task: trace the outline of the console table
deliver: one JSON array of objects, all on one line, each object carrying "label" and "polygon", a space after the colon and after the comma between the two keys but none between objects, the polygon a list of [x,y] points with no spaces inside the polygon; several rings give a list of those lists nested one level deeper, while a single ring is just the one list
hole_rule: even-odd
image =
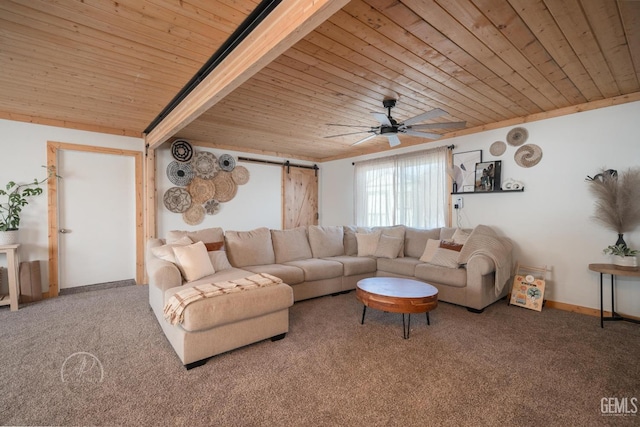
[{"label": "console table", "polygon": [[[600,273],[600,308],[601,328],[604,328],[604,321],[626,321],[636,323],[640,323],[639,320],[623,317],[615,312],[615,300],[614,298],[615,276],[634,277],[640,278],[640,271],[635,271],[618,269],[612,264],[589,264],[589,270]],[[609,274],[611,277],[611,317],[604,317],[603,306],[603,278],[604,274]]]},{"label": "console table", "polygon": [[13,245],[4,245],[0,246],[0,253],[6,254],[7,260],[8,280],[9,296],[8,301],[5,296],[0,297],[0,306],[5,305],[10,305],[10,310],[14,311],[18,310],[18,297],[19,293],[18,280],[18,273],[19,259],[17,251],[20,245],[18,243]]}]

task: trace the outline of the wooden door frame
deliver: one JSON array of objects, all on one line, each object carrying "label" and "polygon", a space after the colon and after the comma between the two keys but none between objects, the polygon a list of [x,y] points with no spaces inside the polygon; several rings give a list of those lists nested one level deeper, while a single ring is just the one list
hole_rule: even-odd
[{"label": "wooden door frame", "polygon": [[[144,226],[143,203],[143,165],[142,152],[94,146],[48,141],[47,146],[47,167],[57,172],[58,151],[63,150],[87,152],[101,154],[107,154],[133,157],[135,162],[135,191],[136,253],[136,275],[135,279],[137,284],[142,284],[144,277]],[[55,177],[48,180],[48,241],[49,263],[49,291],[44,294],[45,297],[57,297],[59,293],[59,272],[58,265],[59,259],[58,255],[59,245],[58,222],[58,181]]]}]

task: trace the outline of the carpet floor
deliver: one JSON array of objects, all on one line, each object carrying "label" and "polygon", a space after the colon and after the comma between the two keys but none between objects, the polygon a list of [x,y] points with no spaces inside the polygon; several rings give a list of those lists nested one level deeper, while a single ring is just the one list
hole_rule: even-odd
[{"label": "carpet floor", "polygon": [[186,372],[165,337],[148,305],[147,286],[127,286],[68,295],[22,306],[16,313],[0,308],[0,422],[4,425],[55,425],[324,426],[555,426],[640,425],[640,390],[640,325],[612,321],[601,329],[597,318],[546,308],[540,313],[498,302],[477,315],[462,308],[444,303],[431,313],[431,326],[427,326],[424,315],[412,315],[410,340],[402,340],[402,316],[368,309],[364,325],[359,324],[362,310],[353,293],[298,302],[290,309],[290,331],[283,341],[264,341],[214,357],[202,366]]}]

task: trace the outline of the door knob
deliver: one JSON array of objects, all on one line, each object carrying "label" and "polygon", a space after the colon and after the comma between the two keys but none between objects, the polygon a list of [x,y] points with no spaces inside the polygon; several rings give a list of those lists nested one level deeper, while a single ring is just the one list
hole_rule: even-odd
[{"label": "door knob", "polygon": [[70,230],[62,228],[63,229],[59,229],[59,233],[63,234],[70,233]]}]

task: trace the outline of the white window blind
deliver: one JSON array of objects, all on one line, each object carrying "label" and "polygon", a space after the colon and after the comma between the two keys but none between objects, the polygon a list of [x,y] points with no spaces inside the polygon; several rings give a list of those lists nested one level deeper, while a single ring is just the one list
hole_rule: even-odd
[{"label": "white window blind", "polygon": [[419,228],[435,228],[445,226],[447,199],[447,171],[448,147],[442,147],[434,149],[410,153],[402,155],[355,163],[355,206],[356,224],[360,226],[388,226],[398,224]]}]

